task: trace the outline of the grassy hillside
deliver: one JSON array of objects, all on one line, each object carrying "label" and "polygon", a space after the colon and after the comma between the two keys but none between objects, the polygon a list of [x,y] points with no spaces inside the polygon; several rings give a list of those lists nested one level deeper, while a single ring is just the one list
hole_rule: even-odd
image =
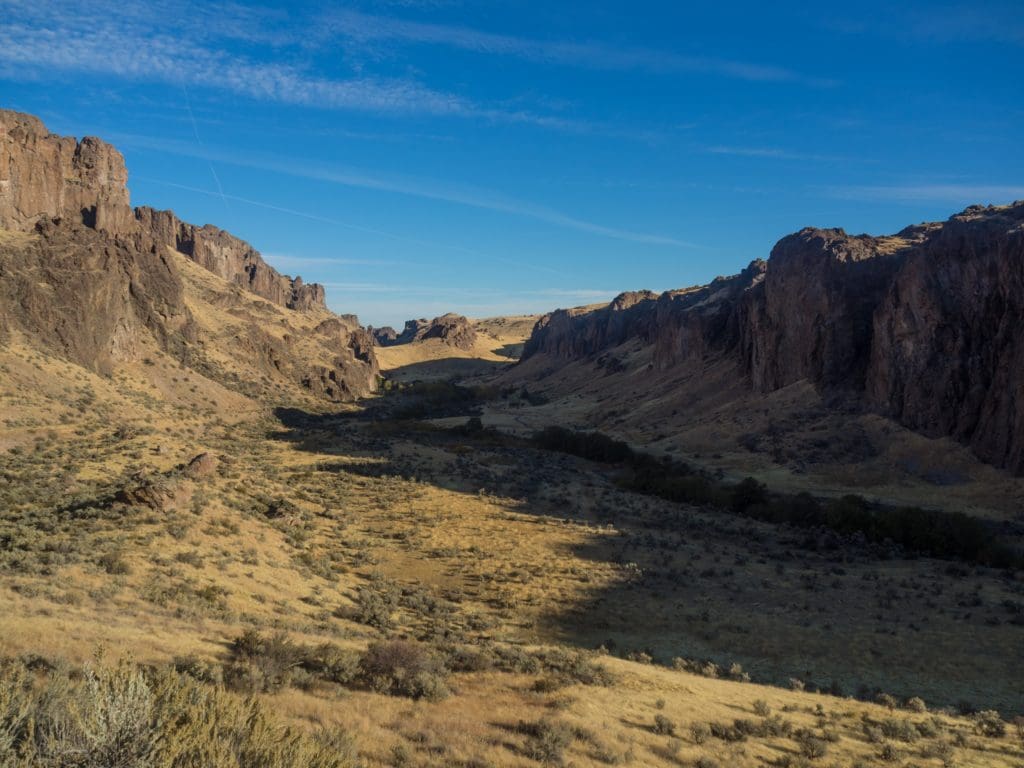
[{"label": "grassy hillside", "polygon": [[[1022,575],[928,558],[908,559],[889,549],[824,537],[625,491],[611,466],[555,453],[464,425],[479,402],[460,402],[446,429],[402,417],[422,394],[414,387],[356,405],[325,405],[285,377],[254,375],[245,355],[229,353],[240,314],[260,315],[268,333],[307,333],[316,322],[243,295],[211,275],[184,266],[191,309],[203,328],[215,374],[182,367],[153,348],[105,378],[68,364],[14,335],[0,353],[0,765],[532,766],[537,764],[711,766],[816,765],[1019,766],[1024,747],[1009,719],[1022,711],[1020,659],[1024,594]],[[548,407],[495,389],[485,406],[525,415]]]}]

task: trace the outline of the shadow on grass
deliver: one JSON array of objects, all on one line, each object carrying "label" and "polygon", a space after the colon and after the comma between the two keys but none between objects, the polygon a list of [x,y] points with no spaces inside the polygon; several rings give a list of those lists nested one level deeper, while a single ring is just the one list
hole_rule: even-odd
[{"label": "shadow on grass", "polygon": [[[982,567],[969,572],[929,558],[899,560],[872,547],[818,530],[798,529],[642,496],[616,485],[617,467],[539,449],[528,441],[486,431],[438,429],[417,421],[309,413],[296,409],[277,409],[282,430],[274,436],[305,450],[328,456],[316,469],[371,478],[409,478],[470,497],[487,491],[492,504],[508,509],[510,539],[532,536],[529,518],[566,527],[552,547],[559,572],[572,572],[582,584],[574,601],[554,600],[535,622],[538,637],[586,648],[603,646],[624,657],[641,651],[667,665],[675,656],[713,662],[720,677],[743,677],[728,667],[738,661],[757,681],[783,685],[798,677],[806,686],[868,696],[881,689],[903,697],[921,695],[931,704],[950,705],[963,699],[1006,712],[1024,711],[1014,656],[1021,628],[1009,625],[999,604],[1012,602],[1015,584]],[[967,592],[984,587],[988,599],[971,610],[962,609]]]}]

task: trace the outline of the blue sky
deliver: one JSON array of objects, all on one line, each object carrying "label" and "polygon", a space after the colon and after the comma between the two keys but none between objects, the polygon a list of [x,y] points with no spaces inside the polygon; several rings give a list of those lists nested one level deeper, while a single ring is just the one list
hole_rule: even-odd
[{"label": "blue sky", "polygon": [[683,287],[737,271],[753,258],[766,257],[777,238],[804,226],[841,226],[851,232],[889,233],[918,221],[942,219],[972,203],[1004,203],[1024,197],[1024,18],[1018,2],[799,3],[535,2],[527,0],[372,0],[330,6],[158,3],[0,1],[0,105],[37,114],[57,133],[100,136],[116,144],[127,157],[133,202],[172,209],[189,222],[216,224],[252,242],[279,270],[327,285],[328,305],[379,326],[453,310],[473,316],[544,311],[609,299],[623,289]]}]

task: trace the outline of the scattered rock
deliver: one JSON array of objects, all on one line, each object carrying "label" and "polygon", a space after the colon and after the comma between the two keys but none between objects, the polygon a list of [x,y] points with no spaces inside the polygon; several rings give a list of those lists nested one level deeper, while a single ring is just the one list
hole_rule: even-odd
[{"label": "scattered rock", "polygon": [[209,477],[216,473],[219,465],[217,457],[208,452],[203,452],[192,458],[188,463],[184,470],[183,474],[187,477],[194,479],[199,479]]}]

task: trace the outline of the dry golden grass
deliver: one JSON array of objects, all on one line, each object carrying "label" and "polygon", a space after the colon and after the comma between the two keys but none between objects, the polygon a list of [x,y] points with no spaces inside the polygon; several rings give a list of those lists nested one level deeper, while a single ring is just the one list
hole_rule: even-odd
[{"label": "dry golden grass", "polygon": [[[880,764],[881,745],[865,738],[864,720],[930,723],[933,715],[898,711],[849,699],[696,675],[667,667],[673,655],[739,662],[758,679],[784,683],[792,675],[827,686],[834,677],[851,694],[858,681],[945,705],[966,698],[981,706],[1020,707],[1020,627],[1007,622],[1003,602],[1021,603],[1021,582],[981,569],[948,572],[945,563],[805,550],[791,534],[625,493],[601,466],[518,446],[359,418],[360,405],[294,419],[271,409],[278,382],[262,383],[264,400],[246,398],[150,349],[106,379],[68,364],[14,336],[0,351],[0,459],[5,483],[0,525],[0,655],[34,654],[83,662],[99,647],[157,665],[190,654],[217,664],[226,660],[230,642],[248,628],[283,629],[302,645],[328,642],[356,651],[383,637],[414,637],[428,644],[484,649],[592,648],[613,639],[613,653],[598,660],[613,675],[611,685],[548,684],[549,673],[484,670],[452,674],[453,695],[442,701],[420,701],[322,682],[263,695],[275,711],[305,725],[337,724],[352,732],[366,765],[535,766],[539,740],[520,724],[553,721],[569,728],[564,760],[576,765],[691,765],[703,757],[724,766],[760,766],[800,750],[791,735],[695,741],[690,726],[752,720],[757,699],[795,727],[838,735],[818,765]],[[925,750],[944,739],[958,764],[1015,768],[1024,758],[1020,744],[976,735],[969,720],[940,713],[938,736],[893,743],[902,755],[897,765],[940,766]],[[205,450],[221,462],[215,475],[193,481],[178,508],[125,507],[110,503],[109,496],[141,475],[165,475]],[[485,418],[525,431],[540,423],[586,418],[603,394],[583,387],[580,398],[545,405],[493,408]],[[232,334],[238,317],[217,302],[231,287],[185,265],[191,306],[206,334]],[[387,628],[369,625],[361,613],[360,590],[379,588],[390,583],[401,595]],[[291,333],[319,322],[244,296],[246,316],[284,319]],[[527,325],[523,318],[491,336],[504,345]],[[229,354],[216,360],[226,369],[245,375],[245,361]],[[725,427],[711,418],[692,427],[710,435]],[[299,406],[310,401],[292,387],[282,401]],[[676,736],[657,732],[657,715],[674,724]],[[649,651],[659,665],[620,658]]]}]

